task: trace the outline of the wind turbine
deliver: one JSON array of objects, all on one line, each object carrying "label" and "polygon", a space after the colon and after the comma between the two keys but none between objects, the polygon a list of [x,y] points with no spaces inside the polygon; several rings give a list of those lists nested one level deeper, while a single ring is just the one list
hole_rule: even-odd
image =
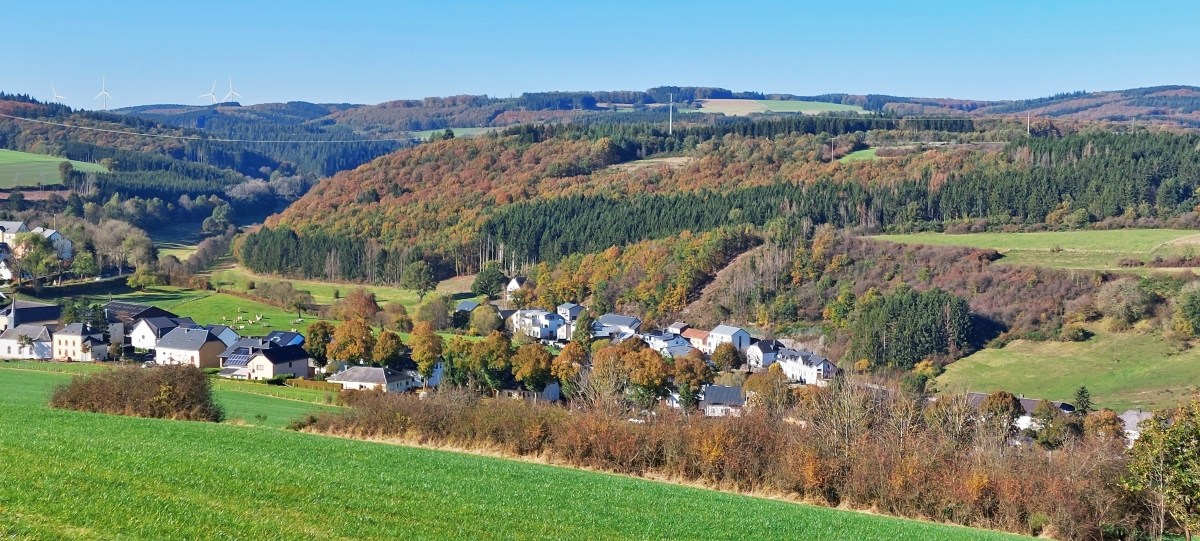
[{"label": "wind turbine", "polygon": [[56,103],[61,103],[60,99],[65,99],[65,97],[57,94],[57,93],[52,83],[52,93],[54,97],[53,98]]},{"label": "wind turbine", "polygon": [[214,94],[215,90],[216,81],[214,81],[212,88],[209,93],[199,96],[200,98],[206,97],[210,97],[210,104],[217,104],[217,99]]},{"label": "wind turbine", "polygon": [[107,111],[107,99],[112,99],[111,95],[107,93],[106,89],[106,76],[102,78],[102,92],[93,99],[99,99],[102,97],[104,98],[102,102],[104,110]]},{"label": "wind turbine", "polygon": [[231,76],[229,80],[229,85],[230,89],[228,94],[222,99],[222,102],[228,102],[231,96],[237,96],[238,98],[242,98],[242,96],[233,90]]}]

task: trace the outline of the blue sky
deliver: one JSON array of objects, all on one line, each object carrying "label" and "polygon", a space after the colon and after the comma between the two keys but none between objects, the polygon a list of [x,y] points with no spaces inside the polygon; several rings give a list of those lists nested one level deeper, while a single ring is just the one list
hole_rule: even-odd
[{"label": "blue sky", "polygon": [[52,82],[69,106],[98,108],[101,77],[106,75],[113,108],[148,103],[199,103],[216,79],[218,98],[228,92],[228,76],[246,103],[289,101],[376,103],[393,99],[468,93],[498,95],[543,90],[637,90],[668,84],[807,94],[839,92],[982,99],[1018,99],[1076,90],[1106,90],[1166,84],[1200,84],[1199,2],[1026,1],[824,2],[625,2],[610,8],[596,2],[279,2],[39,2],[0,0],[0,33],[6,51],[0,55],[0,90],[49,98]]}]

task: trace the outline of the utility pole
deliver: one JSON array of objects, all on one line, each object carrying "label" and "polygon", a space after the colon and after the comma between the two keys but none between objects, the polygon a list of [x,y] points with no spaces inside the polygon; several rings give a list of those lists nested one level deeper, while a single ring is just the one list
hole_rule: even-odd
[{"label": "utility pole", "polygon": [[1031,135],[1031,113],[1027,111],[1027,136]]},{"label": "utility pole", "polygon": [[673,94],[669,94],[669,135],[673,135]]}]

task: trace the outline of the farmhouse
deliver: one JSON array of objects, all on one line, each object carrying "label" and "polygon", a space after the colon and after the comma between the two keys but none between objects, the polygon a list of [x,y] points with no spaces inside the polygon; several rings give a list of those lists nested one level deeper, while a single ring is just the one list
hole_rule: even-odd
[{"label": "farmhouse", "polygon": [[326,381],[341,384],[344,390],[368,390],[381,389],[385,392],[402,392],[415,387],[415,380],[409,375],[386,368],[359,366],[354,366],[327,378]]},{"label": "farmhouse", "polygon": [[160,340],[173,330],[180,327],[191,327],[195,325],[194,321],[189,318],[161,317],[150,317],[139,320],[130,333],[130,344],[135,348],[143,350],[152,350],[156,348]]},{"label": "farmhouse", "polygon": [[524,286],[527,280],[523,277],[513,277],[505,287],[505,300],[509,301],[513,301],[513,295]]},{"label": "farmhouse", "polygon": [[564,319],[558,314],[539,309],[518,310],[512,317],[513,332],[523,334],[530,337],[543,340],[553,340],[557,338],[557,332],[565,323]]},{"label": "farmhouse", "polygon": [[0,334],[0,356],[9,359],[26,359],[47,360],[52,358],[52,336],[47,326],[29,324],[7,329]]},{"label": "farmhouse", "polygon": [[220,368],[220,363],[218,356],[225,348],[224,343],[209,330],[201,328],[176,327],[160,339],[155,350],[155,362],[159,364],[191,364],[200,368]]},{"label": "farmhouse", "polygon": [[593,330],[592,335],[596,338],[608,338],[614,343],[618,343],[634,336],[639,332],[642,323],[640,319],[630,316],[624,316],[610,313],[600,316],[593,324]]},{"label": "farmhouse", "polygon": [[747,363],[751,369],[764,369],[769,367],[776,359],[779,350],[785,347],[780,342],[773,340],[759,340],[751,345],[746,351]]},{"label": "farmhouse", "polygon": [[826,385],[829,379],[833,377],[836,372],[836,367],[825,358],[810,352],[799,351],[786,348],[777,349],[776,361],[789,381],[810,385]]},{"label": "farmhouse", "polygon": [[22,325],[56,325],[61,315],[61,307],[57,305],[23,300],[14,300],[11,304],[0,311],[0,330],[5,330]]},{"label": "farmhouse", "polygon": [[52,229],[37,227],[30,232],[38,234],[48,239],[53,247],[59,259],[68,260],[73,259],[73,242],[57,231]]},{"label": "farmhouse", "polygon": [[750,344],[750,335],[743,329],[726,325],[720,325],[710,330],[704,343],[704,347],[699,347],[704,354],[712,355],[715,351],[717,347],[724,343],[731,343],[736,347],[738,351],[744,352]]},{"label": "farmhouse", "polygon": [[720,417],[727,416],[740,416],[745,403],[745,399],[741,387],[736,387],[716,385],[708,385],[703,389],[700,404],[700,408],[706,416]]},{"label": "farmhouse", "polygon": [[29,230],[23,222],[9,221],[0,221],[0,242],[6,243],[11,245],[17,234],[29,232]]},{"label": "farmhouse", "polygon": [[61,361],[102,361],[108,358],[108,345],[103,338],[103,332],[84,323],[73,323],[65,326],[52,334],[53,344],[53,359]]},{"label": "farmhouse", "polygon": [[108,325],[108,332],[111,343],[128,345],[130,335],[138,320],[155,317],[178,318],[176,314],[160,308],[148,305],[118,301],[111,301],[102,306]]}]

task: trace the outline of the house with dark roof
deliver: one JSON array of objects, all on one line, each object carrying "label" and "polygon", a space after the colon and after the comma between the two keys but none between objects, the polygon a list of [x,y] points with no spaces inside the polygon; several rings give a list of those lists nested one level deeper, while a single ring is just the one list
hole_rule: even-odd
[{"label": "house with dark roof", "polygon": [[178,318],[177,314],[168,311],[154,306],[120,301],[111,301],[101,307],[108,322],[108,332],[111,342],[117,344],[128,344],[130,336],[138,320],[148,318],[157,317]]},{"label": "house with dark roof", "polygon": [[199,327],[208,330],[218,337],[227,347],[237,342],[241,338],[239,334],[230,327],[225,325],[215,324],[201,326],[203,327]]},{"label": "house with dark roof", "polygon": [[151,350],[156,349],[158,342],[174,329],[180,327],[196,327],[195,322],[190,318],[164,317],[147,317],[139,320],[130,333],[130,343],[133,347],[144,350]]},{"label": "house with dark roof", "polygon": [[783,344],[775,340],[758,340],[749,346],[746,351],[747,365],[752,369],[765,369],[775,362],[779,350],[784,348]]},{"label": "house with dark roof", "polygon": [[65,326],[52,333],[53,345],[53,359],[61,361],[100,361],[108,359],[108,345],[103,338],[103,332],[85,323],[73,323]]},{"label": "house with dark roof", "polygon": [[312,357],[303,347],[296,345],[288,345],[259,349],[253,349],[247,354],[235,354],[226,359],[222,365],[223,369],[219,375],[236,379],[265,380],[281,376],[298,377],[309,377],[314,366]]},{"label": "house with dark roof", "polygon": [[343,390],[371,390],[380,389],[386,392],[402,392],[417,386],[411,375],[387,368],[360,366],[354,366],[329,377],[325,381],[342,385]]},{"label": "house with dark roof", "polygon": [[472,300],[462,300],[455,308],[455,312],[465,312],[470,313],[476,308],[480,306],[480,303]]},{"label": "house with dark roof", "polygon": [[795,350],[787,348],[779,348],[776,354],[776,361],[789,381],[810,385],[824,386],[828,384],[828,380],[836,376],[837,370],[835,365],[823,357],[812,352]]},{"label": "house with dark roof", "polygon": [[293,331],[270,331],[264,338],[264,340],[278,345],[296,345],[303,346],[306,341],[305,336]]},{"label": "house with dark roof", "polygon": [[745,405],[745,398],[741,387],[736,387],[716,385],[706,385],[703,390],[699,405],[700,409],[707,416],[719,417],[724,416],[740,416]]},{"label": "house with dark roof", "polygon": [[[25,359],[48,360],[52,358],[52,335],[48,327],[44,325],[29,324],[7,329],[0,333],[0,358],[9,359]],[[27,345],[22,337],[33,342]]]},{"label": "house with dark roof", "polygon": [[32,301],[20,300],[15,300],[0,311],[0,330],[5,330],[22,325],[56,325],[61,315],[61,307],[57,305]]},{"label": "house with dark roof", "polygon": [[191,364],[200,368],[220,368],[220,363],[218,356],[225,348],[224,343],[214,334],[209,330],[202,328],[180,326],[174,328],[159,340],[155,348],[155,362],[159,364]]}]

